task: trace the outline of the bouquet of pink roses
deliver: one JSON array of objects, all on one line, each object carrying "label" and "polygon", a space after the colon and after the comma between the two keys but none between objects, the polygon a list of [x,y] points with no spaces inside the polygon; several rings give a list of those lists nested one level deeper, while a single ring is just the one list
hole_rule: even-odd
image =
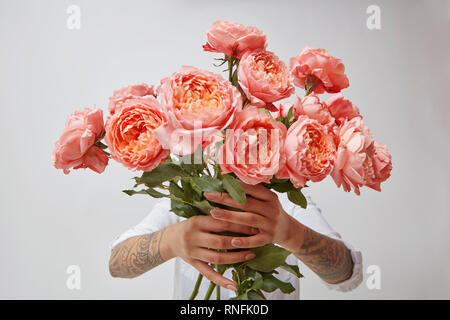
[{"label": "bouquet of pink roses", "polygon": [[[166,197],[171,199],[171,212],[187,219],[197,215],[208,215],[215,206],[239,212],[239,208],[225,206],[209,200],[205,197],[204,192],[220,192],[236,202],[244,204],[247,198],[243,185],[260,185],[287,195],[290,201],[304,208],[308,205],[302,191],[308,181],[318,182],[330,175],[339,188],[359,194],[361,187],[366,186],[380,191],[380,184],[390,177],[392,165],[386,146],[374,140],[357,107],[339,92],[350,85],[342,61],[328,54],[327,50],[305,47],[298,56],[292,58],[288,67],[272,52],[266,50],[266,35],[259,29],[230,22],[216,21],[208,32],[204,50],[224,54],[218,66],[226,65],[227,79],[218,74],[186,66],[161,81],[157,88],[143,84],[128,86],[114,92],[109,101],[109,115],[105,125],[102,110],[86,108],[69,116],[63,133],[54,148],[54,166],[68,174],[70,169],[88,168],[102,174],[110,157],[131,170],[143,173],[135,179],[133,190],[124,190],[128,195],[143,194],[156,198]],[[290,252],[274,244],[251,249],[256,255],[255,259],[230,265],[213,265],[221,275],[230,268],[237,284],[236,299],[264,299],[264,293],[279,289],[286,293],[293,292],[293,286],[276,278],[277,268],[282,268],[301,278],[298,266],[287,265],[285,261]],[[292,101],[277,105],[275,103],[294,94],[294,85],[306,91],[304,97],[295,97]],[[326,92],[334,94],[326,102],[320,99],[319,94]],[[201,279],[200,275],[191,298],[195,298]],[[207,294],[208,299],[214,287],[213,283]],[[222,235],[245,236],[227,232]]]}]

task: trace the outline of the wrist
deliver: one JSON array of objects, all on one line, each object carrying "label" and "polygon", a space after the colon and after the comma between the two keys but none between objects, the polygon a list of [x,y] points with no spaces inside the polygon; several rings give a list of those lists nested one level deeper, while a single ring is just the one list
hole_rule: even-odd
[{"label": "wrist", "polygon": [[286,236],[284,240],[278,244],[287,250],[294,253],[298,251],[300,247],[301,241],[302,230],[304,229],[304,226],[294,218],[288,215],[288,219],[289,219],[286,230]]},{"label": "wrist", "polygon": [[160,241],[160,248],[161,255],[165,261],[167,261],[177,256],[176,251],[176,241],[175,237],[176,233],[176,223],[165,228]]}]

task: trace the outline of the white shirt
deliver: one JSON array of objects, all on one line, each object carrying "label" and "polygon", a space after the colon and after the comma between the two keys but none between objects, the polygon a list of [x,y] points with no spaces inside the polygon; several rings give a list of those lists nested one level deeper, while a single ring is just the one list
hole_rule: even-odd
[{"label": "white shirt", "polygon": [[[342,240],[340,235],[332,229],[322,216],[321,211],[311,199],[308,195],[307,198],[308,202],[306,210],[290,202],[285,194],[278,194],[279,198],[284,210],[304,225],[322,234],[334,239],[342,241],[351,252],[351,256],[354,264],[353,273],[349,279],[341,283],[333,285],[320,280],[330,289],[346,292],[355,289],[362,281],[362,256],[360,252],[356,251],[349,244]],[[112,250],[116,245],[125,240],[132,237],[156,232],[170,225],[184,220],[184,218],[179,217],[170,211],[170,199],[163,198],[157,202],[148,216],[137,225],[116,238],[111,247]],[[188,299],[192,292],[198,275],[198,271],[182,259],[177,257],[175,263],[174,299]],[[299,279],[284,270],[279,268],[276,277],[283,281],[291,283],[296,290],[290,294],[284,294],[278,289],[271,293],[264,292],[266,299],[291,300],[299,299]],[[203,279],[197,298],[202,299],[206,293],[210,281]],[[221,287],[221,299],[228,299],[235,296],[235,292]],[[292,254],[286,260],[288,264],[298,264],[299,260]],[[224,276],[231,279],[231,270],[227,270]]]}]

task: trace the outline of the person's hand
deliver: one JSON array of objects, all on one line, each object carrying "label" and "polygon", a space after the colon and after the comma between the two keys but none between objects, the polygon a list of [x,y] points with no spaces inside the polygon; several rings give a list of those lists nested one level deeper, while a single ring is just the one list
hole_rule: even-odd
[{"label": "person's hand", "polygon": [[194,216],[182,222],[172,225],[168,229],[168,234],[172,255],[180,257],[195,268],[209,280],[227,289],[236,290],[236,283],[233,281],[224,277],[215,271],[208,263],[217,264],[231,264],[249,260],[256,256],[252,251],[248,250],[229,252],[221,252],[216,250],[231,249],[237,248],[231,244],[231,240],[235,237],[218,235],[210,232],[219,232],[228,231],[250,235],[255,235],[258,231],[251,227],[215,219],[210,216]]},{"label": "person's hand", "polygon": [[271,243],[275,243],[280,245],[291,252],[295,250],[295,244],[291,244],[292,235],[298,230],[298,222],[284,211],[280,203],[276,194],[261,185],[252,186],[240,182],[247,195],[246,204],[242,204],[236,201],[227,193],[209,192],[204,194],[207,200],[243,210],[244,212],[235,211],[218,208],[211,209],[211,216],[220,221],[234,223],[258,229],[259,232],[255,235],[248,237],[234,237],[231,242],[234,248],[250,248],[262,246]]}]

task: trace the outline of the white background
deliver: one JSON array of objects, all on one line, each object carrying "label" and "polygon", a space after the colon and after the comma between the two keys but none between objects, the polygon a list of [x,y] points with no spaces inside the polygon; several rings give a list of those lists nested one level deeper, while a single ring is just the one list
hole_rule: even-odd
[{"label": "white background", "polygon": [[[103,175],[87,171],[76,171],[67,176],[52,167],[51,154],[54,142],[62,131],[66,117],[75,110],[88,106],[106,107],[113,90],[129,84],[144,82],[156,84],[184,64],[212,70],[215,54],[202,52],[206,32],[214,20],[224,19],[257,26],[266,32],[270,49],[287,62],[306,45],[325,48],[333,55],[343,59],[351,85],[343,92],[359,107],[376,140],[386,143],[393,157],[392,177],[383,187],[382,194],[365,188],[360,197],[338,190],[331,179],[312,185],[310,191],[331,225],[364,254],[364,267],[377,264],[381,269],[381,290],[369,290],[364,283],[355,291],[345,294],[328,291],[315,275],[304,267],[305,278],[301,282],[301,298],[306,299],[391,299],[450,298],[450,243],[449,166],[450,110],[448,99],[450,66],[449,61],[450,1],[167,1],[14,1],[0,0],[0,134],[1,138],[0,243],[0,298],[29,298],[94,299],[125,298],[146,299],[171,298],[173,281],[172,261],[134,280],[112,279],[108,272],[109,245],[113,238],[143,218],[152,207],[153,199],[142,196],[129,197],[120,191],[131,187],[133,174],[112,161]],[[82,274],[81,290],[67,290],[66,267],[79,264]],[[381,30],[368,30],[366,8],[373,3],[381,7]],[[66,8],[73,3],[81,8],[81,30],[68,30]]]}]

